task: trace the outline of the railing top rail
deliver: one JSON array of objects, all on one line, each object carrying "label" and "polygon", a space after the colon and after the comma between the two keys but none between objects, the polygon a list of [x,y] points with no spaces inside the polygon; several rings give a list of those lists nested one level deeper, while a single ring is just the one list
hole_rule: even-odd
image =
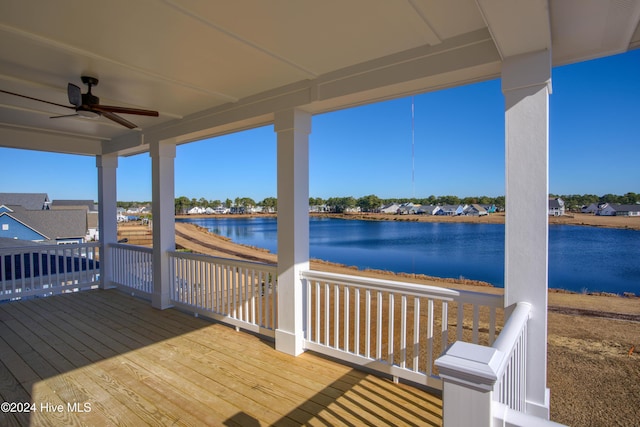
[{"label": "railing top rail", "polygon": [[127,244],[119,243],[112,243],[108,245],[108,246],[112,248],[116,248],[134,251],[146,253],[150,253],[149,254],[153,253],[153,249],[149,247],[136,245]]},{"label": "railing top rail", "polygon": [[427,285],[417,284],[358,276],[354,276],[335,273],[323,272],[315,270],[308,270],[301,273],[302,277],[308,279],[329,282],[338,284],[371,289],[388,292],[402,292],[414,296],[419,296],[435,298],[446,300],[453,300],[459,298],[461,291]]},{"label": "railing top rail", "polygon": [[514,309],[509,317],[506,321],[504,326],[498,337],[492,347],[506,354],[510,354],[517,342],[518,338],[528,321],[532,307],[530,303],[524,302],[520,302],[515,305]]},{"label": "railing top rail", "polygon": [[211,262],[217,262],[217,263],[245,268],[257,268],[275,273],[277,273],[277,265],[252,261],[241,260],[221,257],[217,257],[209,255],[174,251],[168,251],[169,255],[177,258]]},{"label": "railing top rail", "polygon": [[469,303],[481,305],[490,307],[499,308],[503,307],[504,296],[501,294],[492,294],[480,292],[459,290],[459,295],[456,300],[463,303]]},{"label": "railing top rail", "polygon": [[59,244],[44,244],[24,245],[8,247],[0,247],[0,254],[4,255],[17,253],[30,252],[34,252],[58,249],[58,250],[65,249],[69,249],[87,247],[99,247],[99,242],[90,242],[86,243],[80,243],[57,245]]}]

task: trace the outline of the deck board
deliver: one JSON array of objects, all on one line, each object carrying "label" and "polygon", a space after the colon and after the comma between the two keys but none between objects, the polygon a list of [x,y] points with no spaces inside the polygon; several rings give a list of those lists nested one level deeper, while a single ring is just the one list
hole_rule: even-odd
[{"label": "deck board", "polygon": [[[162,311],[153,309],[149,303],[114,290],[97,290],[46,298],[0,304],[0,396],[4,402],[29,401],[36,405],[37,411],[29,414],[0,414],[0,425],[178,425],[191,426],[210,425],[243,426],[274,425],[278,426],[317,425],[441,425],[442,401],[422,390],[359,371],[310,352],[294,357],[276,351],[271,341],[171,309]],[[90,405],[90,412],[73,411],[67,406],[76,404],[82,409],[85,402]],[[63,406],[63,411],[40,410],[42,405]]]}]

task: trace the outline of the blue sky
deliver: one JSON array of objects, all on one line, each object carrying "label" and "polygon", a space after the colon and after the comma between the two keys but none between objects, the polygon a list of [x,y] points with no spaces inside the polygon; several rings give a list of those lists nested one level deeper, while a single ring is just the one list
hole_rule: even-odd
[{"label": "blue sky", "polygon": [[[310,196],[323,198],[375,194],[382,198],[440,195],[475,196],[498,196],[504,194],[504,104],[498,80],[415,96],[413,135],[411,114],[412,97],[314,116],[310,138]],[[608,194],[640,193],[640,49],[622,55],[556,68],[553,72],[553,92],[550,98],[550,192],[556,194]],[[249,197],[257,201],[276,195],[276,135],[269,126],[240,133],[179,146],[175,163],[176,197],[219,199]],[[47,192],[51,199],[97,199],[97,178],[94,158],[0,148],[0,163],[4,177],[0,183],[0,192]],[[118,201],[151,201],[151,161],[147,153],[118,160]]]}]

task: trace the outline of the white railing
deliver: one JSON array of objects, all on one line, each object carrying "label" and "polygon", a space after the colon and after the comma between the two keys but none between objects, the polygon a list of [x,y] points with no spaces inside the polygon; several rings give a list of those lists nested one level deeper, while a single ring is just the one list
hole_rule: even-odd
[{"label": "white railing", "polygon": [[518,303],[509,317],[500,335],[494,343],[493,348],[501,352],[505,356],[496,373],[498,379],[494,387],[493,399],[521,413],[526,411],[526,371],[527,331],[527,325],[531,309],[531,305],[527,303]]},{"label": "white railing", "polygon": [[302,275],[306,282],[307,307],[306,312],[305,348],[312,350],[400,378],[442,389],[442,384],[434,365],[435,359],[444,352],[450,342],[456,338],[491,345],[495,339],[497,311],[502,308],[503,296],[459,291],[437,287],[315,271],[305,271]]},{"label": "white railing", "polygon": [[112,263],[111,280],[113,285],[126,289],[127,292],[150,299],[153,289],[153,252],[152,248],[145,247],[126,244],[110,244],[109,247]]},{"label": "white railing", "polygon": [[238,327],[268,336],[274,337],[277,324],[277,266],[245,261],[226,259],[203,255],[179,252],[170,252],[171,301],[176,307],[231,324]]},{"label": "white railing", "polygon": [[0,249],[0,301],[13,300],[36,296],[47,296],[60,293],[73,292],[98,286],[100,275],[98,256],[99,243],[94,242],[89,243],[58,245],[34,245]]},{"label": "white railing", "polygon": [[[448,348],[445,354],[435,361],[446,384],[443,397],[444,405],[444,420],[448,425],[468,425],[491,426],[495,425],[530,426],[555,426],[560,425],[543,418],[537,417],[527,412],[527,331],[532,305],[523,301],[511,307],[511,311],[500,334],[492,346],[484,346],[458,341]],[[475,412],[466,412],[459,409],[465,406],[477,408]]]}]

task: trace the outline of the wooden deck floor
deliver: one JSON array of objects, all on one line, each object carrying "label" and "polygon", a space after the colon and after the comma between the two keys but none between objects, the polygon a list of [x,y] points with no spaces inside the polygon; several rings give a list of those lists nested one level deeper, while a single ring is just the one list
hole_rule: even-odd
[{"label": "wooden deck floor", "polygon": [[[442,400],[421,390],[364,373],[311,353],[293,357],[276,351],[272,343],[255,336],[173,310],[156,311],[148,303],[115,291],[98,290],[26,301],[0,304],[0,401],[5,402],[0,413],[0,425],[97,425],[189,425],[193,426],[324,425],[441,425]],[[12,410],[29,411],[15,414]]]}]

